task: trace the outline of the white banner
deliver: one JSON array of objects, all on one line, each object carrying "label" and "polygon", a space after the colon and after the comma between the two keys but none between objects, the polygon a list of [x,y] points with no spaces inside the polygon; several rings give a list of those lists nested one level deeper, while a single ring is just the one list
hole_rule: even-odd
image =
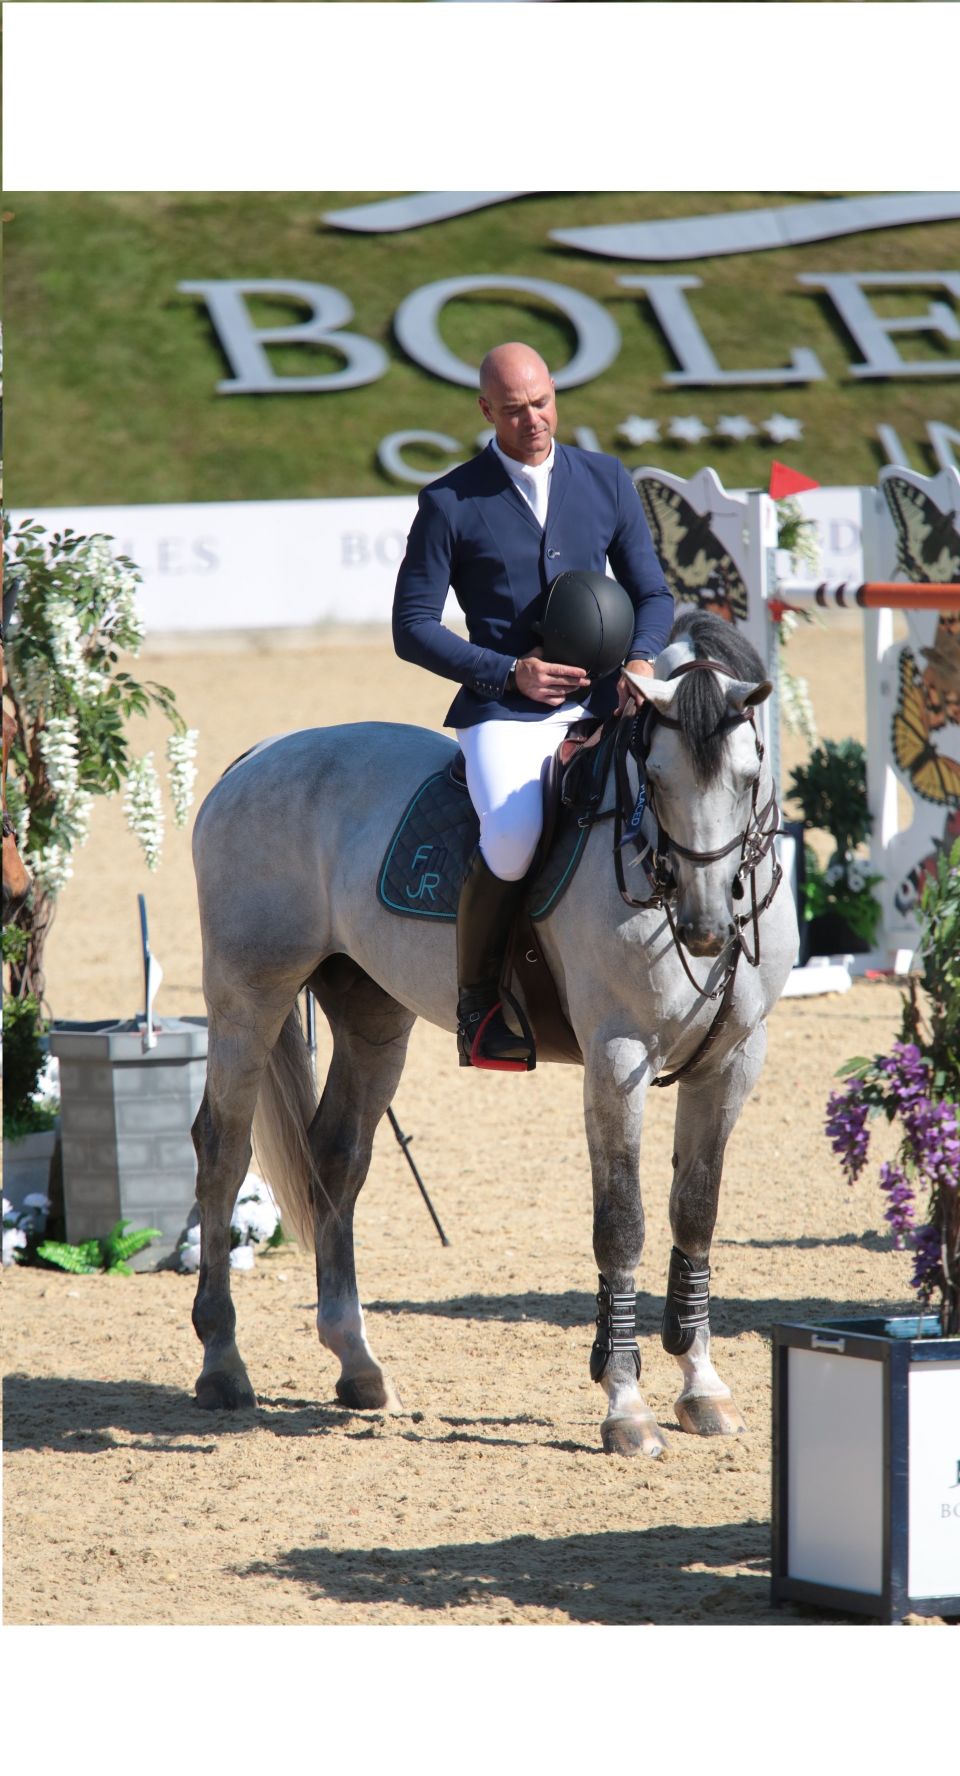
[{"label": "white banner", "polygon": [[[396,576],[416,507],[415,493],[391,498],[84,507],[33,510],[29,515],[51,532],[69,527],[79,534],[105,533],[115,538],[118,549],[132,559],[144,577],[139,603],[149,633],[309,626],[325,623],[389,623]],[[27,514],[13,513],[14,525]]]},{"label": "white banner", "polygon": [[[134,561],[144,578],[139,602],[149,633],[314,626],[325,623],[388,623],[396,578],[416,508],[415,492],[392,497],[290,501],[42,508],[29,514],[49,532],[70,528],[79,534],[106,533]],[[817,520],[822,554],[819,578],[861,579],[859,490],[833,487],[800,496],[804,514]],[[452,595],[444,612],[447,622],[462,620]],[[14,512],[14,525],[28,514]]]}]

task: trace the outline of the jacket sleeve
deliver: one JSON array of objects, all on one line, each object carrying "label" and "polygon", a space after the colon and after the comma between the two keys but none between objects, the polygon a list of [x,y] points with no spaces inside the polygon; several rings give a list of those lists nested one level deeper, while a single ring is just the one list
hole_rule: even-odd
[{"label": "jacket sleeve", "polygon": [[419,496],[417,513],[408,537],[406,553],[398,574],[394,598],[392,623],[394,646],[399,657],[455,681],[488,698],[502,696],[514,657],[482,648],[444,626],[441,617],[455,568],[456,540],[443,506],[427,488]]},{"label": "jacket sleeve", "polygon": [[662,568],[655,552],[647,521],[636,489],[623,464],[617,461],[618,523],[606,554],[614,575],[632,599],[636,612],[636,622],[629,658],[644,654],[655,656],[665,646],[674,618],[674,598],[666,584]]}]

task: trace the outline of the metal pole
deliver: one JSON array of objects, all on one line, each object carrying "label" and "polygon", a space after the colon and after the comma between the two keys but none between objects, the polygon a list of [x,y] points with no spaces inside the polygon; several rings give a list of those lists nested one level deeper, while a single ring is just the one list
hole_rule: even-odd
[{"label": "metal pole", "polygon": [[[410,1168],[433,1221],[443,1246],[448,1247],[450,1243],[439,1221],[415,1162],[409,1150],[412,1135],[403,1134],[391,1105],[386,1111],[393,1131]],[[316,1057],[317,1053],[315,1007],[312,992],[308,987],[305,991],[306,1009],[306,1038],[316,1080]]]},{"label": "metal pole", "polygon": [[960,584],[949,582],[940,583],[934,582],[819,582],[783,579],[777,586],[777,596],[786,599],[808,599],[823,607],[830,599],[843,609],[848,599],[861,608],[960,610]]},{"label": "metal pole", "polygon": [[411,1135],[403,1135],[392,1107],[388,1108],[387,1113],[392,1129],[408,1163],[439,1235],[442,1245],[448,1247],[450,1243],[440,1223],[419,1173],[418,1169],[409,1151],[409,1145],[413,1138]]}]

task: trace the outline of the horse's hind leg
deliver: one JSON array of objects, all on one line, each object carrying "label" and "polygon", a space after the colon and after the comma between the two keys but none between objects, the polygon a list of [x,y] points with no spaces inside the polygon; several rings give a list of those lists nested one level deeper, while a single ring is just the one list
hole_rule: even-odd
[{"label": "horse's hind leg", "polygon": [[321,1343],[339,1359],[342,1369],[336,1384],[337,1401],[350,1408],[400,1410],[400,1399],[367,1342],[355,1271],[353,1221],[355,1203],[368,1171],[376,1126],[390,1104],[401,1075],[414,1017],[345,956],[334,956],[320,967],[309,983],[331,1025],[334,1047],[321,1101],[309,1134],[320,1183],[314,1197],[318,1300],[317,1326]]},{"label": "horse's hind leg", "polygon": [[727,1062],[721,1075],[700,1081],[694,1076],[679,1083],[675,1133],[674,1178],[669,1205],[673,1245],[662,1333],[664,1348],[678,1360],[684,1380],[675,1407],[681,1430],[704,1435],[737,1435],[747,1428],[727,1386],[718,1375],[711,1358],[709,1319],[709,1255],[716,1219],[725,1145],[762,1067],[766,1049],[766,1028],[761,1024]]},{"label": "horse's hind leg", "polygon": [[198,1163],[197,1196],[200,1209],[202,1259],[192,1316],[194,1327],[205,1348],[203,1366],[196,1383],[197,1404],[204,1409],[234,1409],[255,1405],[254,1394],[235,1342],[236,1315],[230,1292],[230,1226],[233,1208],[251,1159],[251,1126],[262,1074],[284,1012],[266,1025],[259,1022],[248,1002],[230,1012],[210,1010],[206,1088],[192,1131]]}]

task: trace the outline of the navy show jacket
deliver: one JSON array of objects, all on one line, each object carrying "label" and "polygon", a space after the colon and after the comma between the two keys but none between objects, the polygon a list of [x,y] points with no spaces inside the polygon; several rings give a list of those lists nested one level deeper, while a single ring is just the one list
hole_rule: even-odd
[{"label": "navy show jacket", "polygon": [[[619,458],[556,444],[546,523],[543,529],[491,446],[422,490],[398,576],[393,607],[393,639],[398,656],[462,684],[444,723],[460,729],[491,718],[540,720],[553,709],[505,688],[512,661],[530,652],[540,641],[532,626],[543,613],[548,587],[560,572],[572,569],[611,571],[630,596],[637,614],[629,658],[662,650],[672,624],[674,608],[635,487]],[[572,700],[602,717],[615,707],[617,674],[612,673]],[[464,613],[469,640],[443,626],[440,616],[451,586]]]}]

